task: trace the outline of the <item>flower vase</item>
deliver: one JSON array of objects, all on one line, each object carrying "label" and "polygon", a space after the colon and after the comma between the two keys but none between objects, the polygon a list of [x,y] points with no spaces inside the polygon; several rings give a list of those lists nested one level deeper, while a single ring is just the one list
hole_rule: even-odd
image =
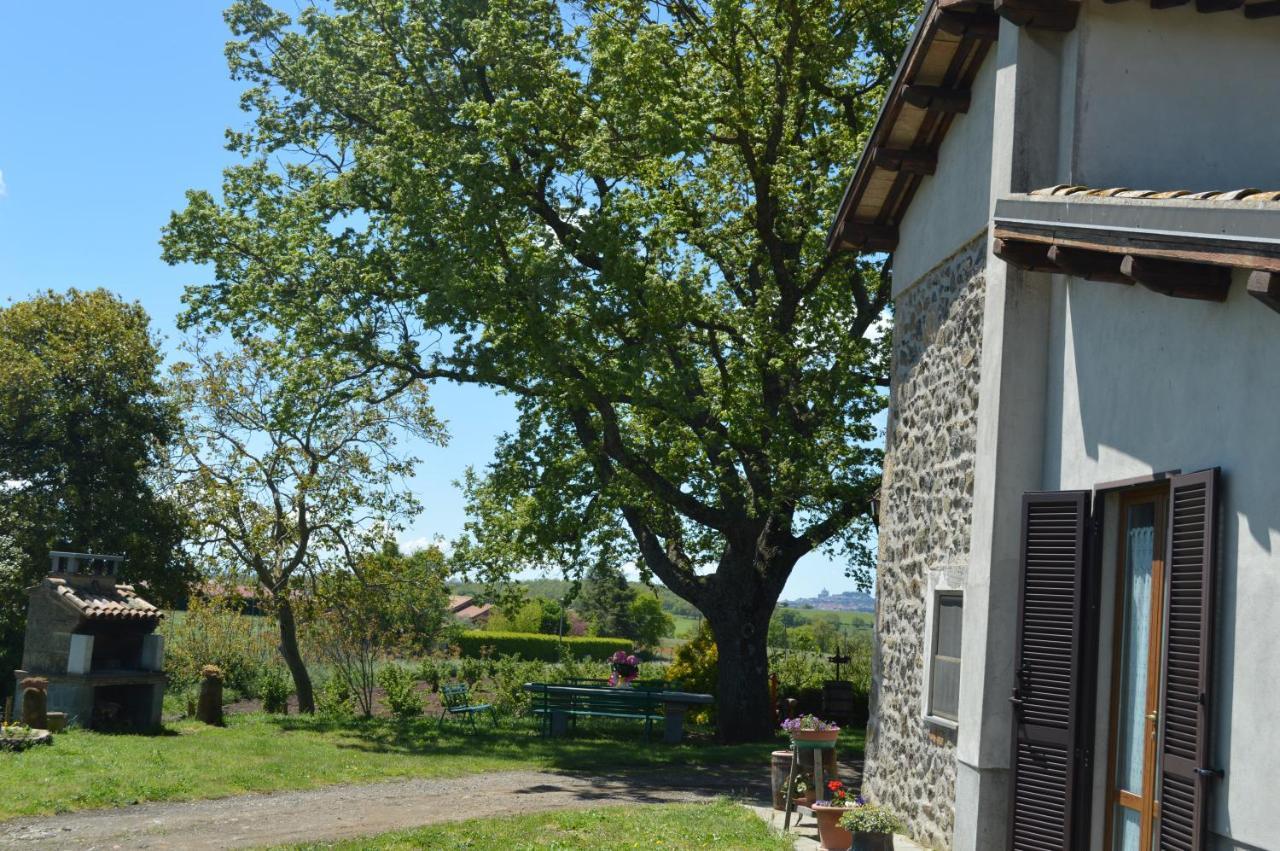
[{"label": "flower vase", "polygon": [[853,834],[839,825],[840,818],[849,810],[845,807],[820,805],[815,803],[810,808],[815,817],[818,827],[820,846],[823,851],[847,851],[853,841]]},{"label": "flower vase", "polygon": [[798,730],[791,733],[792,738],[797,741],[816,742],[835,742],[838,738],[840,730],[836,729],[831,730]]}]

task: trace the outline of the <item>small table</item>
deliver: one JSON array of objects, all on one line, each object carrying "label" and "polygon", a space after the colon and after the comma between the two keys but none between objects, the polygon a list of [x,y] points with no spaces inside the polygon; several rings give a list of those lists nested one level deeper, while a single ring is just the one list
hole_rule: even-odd
[{"label": "small table", "polygon": [[784,821],[784,831],[789,830],[791,814],[795,806],[792,793],[794,781],[797,774],[801,752],[807,751],[812,753],[814,766],[815,800],[825,786],[824,781],[823,750],[835,750],[837,740],[800,740],[793,737],[791,745],[792,759],[785,790]]}]

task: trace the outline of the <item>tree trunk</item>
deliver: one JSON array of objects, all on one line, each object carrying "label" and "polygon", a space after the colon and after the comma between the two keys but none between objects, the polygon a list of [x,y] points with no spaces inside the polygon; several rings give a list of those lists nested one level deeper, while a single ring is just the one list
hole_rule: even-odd
[{"label": "tree trunk", "polygon": [[279,597],[277,601],[277,613],[280,629],[280,650],[293,679],[300,713],[314,713],[315,709],[312,683],[298,646],[296,625],[290,602],[286,597]]},{"label": "tree trunk", "polygon": [[772,714],[768,684],[768,623],[776,603],[776,595],[770,596],[761,589],[739,587],[737,593],[723,596],[712,611],[705,613],[715,638],[718,651],[717,723],[720,739],[724,744],[767,740],[776,734],[776,724]]}]

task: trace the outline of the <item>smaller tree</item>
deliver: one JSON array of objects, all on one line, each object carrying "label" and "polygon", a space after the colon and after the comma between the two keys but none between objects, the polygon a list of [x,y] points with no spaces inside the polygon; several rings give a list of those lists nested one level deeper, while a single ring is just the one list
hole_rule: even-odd
[{"label": "smaller tree", "polygon": [[[408,436],[443,443],[446,434],[427,403],[425,389],[420,383],[390,384],[379,375],[340,358],[303,357],[266,338],[246,337],[230,352],[211,352],[200,337],[186,348],[193,360],[174,367],[174,392],[189,415],[177,463],[183,494],[200,532],[195,545],[226,575],[252,574],[264,590],[266,604],[278,620],[281,653],[294,681],[301,712],[315,711],[311,680],[299,648],[296,607],[300,579],[336,565],[350,570],[419,507],[403,483],[417,461],[397,451],[400,440]],[[363,588],[337,581],[334,595],[365,593]]]},{"label": "smaller tree", "polygon": [[631,616],[631,606],[636,596],[634,590],[630,587],[621,571],[601,563],[596,563],[587,572],[578,606],[579,613],[590,623],[592,634],[613,637],[635,637],[636,631]]},{"label": "smaller tree", "polygon": [[634,629],[633,637],[640,646],[651,649],[659,646],[662,638],[673,635],[675,626],[674,619],[663,610],[661,603],[656,596],[648,594],[638,594],[630,606],[630,619]]},{"label": "smaller tree", "polygon": [[[308,635],[312,644],[354,698],[358,709],[366,718],[372,715],[377,666],[394,653],[425,652],[443,631],[446,619],[448,569],[441,553],[432,547],[405,557],[393,542],[386,542],[380,552],[368,554],[316,576]],[[400,679],[393,677],[394,685],[401,685]]]}]

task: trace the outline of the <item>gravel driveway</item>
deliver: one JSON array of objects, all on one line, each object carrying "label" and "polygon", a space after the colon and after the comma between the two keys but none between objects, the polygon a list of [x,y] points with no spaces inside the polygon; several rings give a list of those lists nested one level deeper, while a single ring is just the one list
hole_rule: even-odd
[{"label": "gravel driveway", "polygon": [[0,846],[33,849],[220,849],[351,838],[441,822],[463,820],[490,812],[482,803],[502,796],[504,815],[620,804],[689,802],[725,795],[768,801],[768,767],[761,769],[643,771],[600,776],[531,771],[502,772],[448,779],[426,779],[328,787],[309,791],[256,794],[184,803],[149,803],[121,809],[89,811],[59,816],[24,818],[0,823]]}]

